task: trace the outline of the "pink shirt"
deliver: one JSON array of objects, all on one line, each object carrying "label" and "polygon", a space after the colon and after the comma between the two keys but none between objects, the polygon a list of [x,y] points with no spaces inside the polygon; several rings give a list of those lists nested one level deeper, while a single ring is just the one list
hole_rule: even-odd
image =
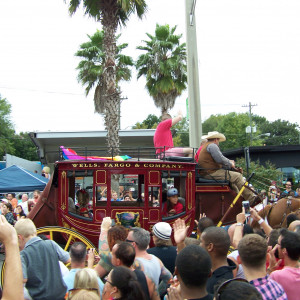
[{"label": "pink shirt", "polygon": [[300,299],[300,268],[286,267],[285,266],[282,270],[278,270],[271,273],[270,275],[271,279],[275,280],[277,282],[282,286],[286,293],[288,298],[289,299],[293,300],[294,299]]},{"label": "pink shirt", "polygon": [[[167,120],[160,122],[157,127],[154,136],[154,147],[165,147],[165,150],[169,149],[174,147],[171,130],[170,129],[172,126],[172,119],[167,119]],[[160,153],[164,151],[163,149],[156,149],[156,153]]]}]

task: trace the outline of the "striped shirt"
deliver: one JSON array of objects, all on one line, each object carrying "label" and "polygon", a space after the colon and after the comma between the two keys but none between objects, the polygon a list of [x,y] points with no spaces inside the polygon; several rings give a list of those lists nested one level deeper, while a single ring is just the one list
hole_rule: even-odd
[{"label": "striped shirt", "polygon": [[288,299],[286,294],[284,290],[280,284],[273,280],[267,274],[267,276],[250,281],[250,284],[254,285],[257,290],[261,293],[263,300],[286,300]]}]

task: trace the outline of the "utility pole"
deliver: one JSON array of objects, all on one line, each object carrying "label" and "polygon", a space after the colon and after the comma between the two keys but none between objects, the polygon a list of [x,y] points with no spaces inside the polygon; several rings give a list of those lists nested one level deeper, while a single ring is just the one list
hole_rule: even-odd
[{"label": "utility pole", "polygon": [[186,42],[187,46],[187,64],[188,86],[188,96],[189,118],[189,143],[190,147],[197,148],[199,147],[202,134],[201,110],[200,103],[200,91],[199,82],[198,65],[197,44],[196,25],[195,8],[196,4],[196,0],[185,0],[186,20],[186,30],[187,38]]},{"label": "utility pole", "polygon": [[249,105],[242,105],[242,107],[249,107],[249,111],[250,127],[250,146],[252,146],[253,137],[252,134],[253,127],[252,126],[252,107],[257,106],[257,104],[251,104],[251,102],[249,102]]}]

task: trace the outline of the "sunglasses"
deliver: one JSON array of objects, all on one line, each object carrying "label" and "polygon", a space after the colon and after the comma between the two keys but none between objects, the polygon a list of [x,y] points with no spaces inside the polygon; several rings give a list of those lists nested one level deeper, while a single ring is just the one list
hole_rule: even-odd
[{"label": "sunglasses", "polygon": [[72,299],[73,293],[74,292],[82,290],[93,291],[94,291],[98,293],[99,290],[96,288],[72,288],[74,289],[70,289],[68,293],[68,298],[66,299]]},{"label": "sunglasses", "polygon": [[108,275],[104,277],[104,282],[106,283],[107,282],[108,283],[112,286],[114,286],[111,281],[108,280]]},{"label": "sunglasses", "polygon": [[134,243],[133,242],[137,244],[138,246],[138,243],[137,242],[132,240],[126,239],[125,241],[130,243]]},{"label": "sunglasses", "polygon": [[215,294],[215,299],[217,300],[221,300],[221,295],[223,291],[224,291],[227,285],[233,281],[237,281],[249,283],[248,282],[246,279],[240,278],[232,278],[234,279],[230,279],[222,283],[218,288]]}]

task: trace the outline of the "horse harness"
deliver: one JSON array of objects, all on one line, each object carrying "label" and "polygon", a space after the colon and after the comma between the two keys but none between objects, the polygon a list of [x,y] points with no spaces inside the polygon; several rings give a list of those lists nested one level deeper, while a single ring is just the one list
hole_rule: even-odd
[{"label": "horse harness", "polygon": [[[286,208],[284,214],[283,213],[282,219],[279,225],[281,227],[287,216],[287,214],[292,212],[292,205],[291,207],[292,202],[292,198],[290,195],[287,199],[286,204]],[[269,216],[273,208],[276,206],[277,202],[275,203],[273,203],[269,211],[268,210],[267,219],[268,221],[269,217]]]}]

